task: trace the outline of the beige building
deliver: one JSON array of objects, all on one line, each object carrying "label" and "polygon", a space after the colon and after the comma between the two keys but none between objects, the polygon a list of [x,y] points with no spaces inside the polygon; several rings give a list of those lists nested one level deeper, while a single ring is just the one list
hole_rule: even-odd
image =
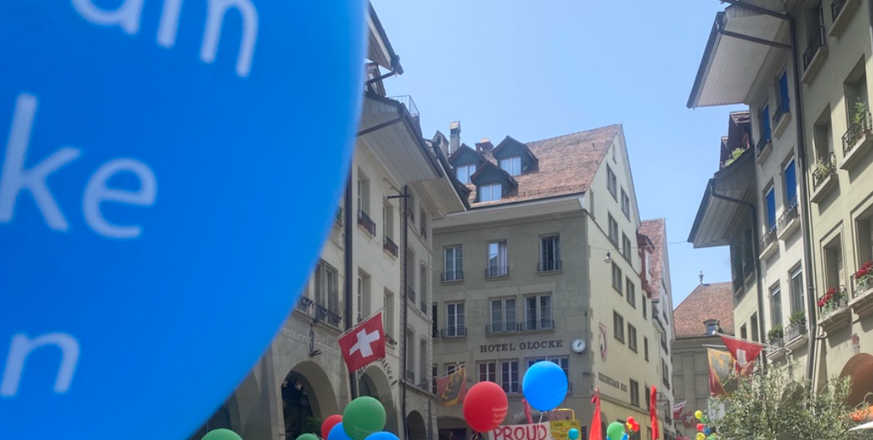
[{"label": "beige building", "polygon": [[[466,208],[466,201],[459,196],[460,185],[448,171],[447,161],[422,138],[417,107],[409,96],[387,98],[382,80],[402,70],[377,16],[371,6],[369,17],[367,79],[361,121],[348,183],[331,232],[299,302],[256,367],[215,415],[192,437],[197,440],[209,430],[224,426],[238,432],[247,440],[293,439],[305,432],[320,433],[321,420],[341,412],[355,396],[373,396],[381,401],[387,410],[386,429],[405,439],[433,440],[436,431],[435,398],[430,389],[430,370],[432,351],[431,318],[432,220]],[[382,310],[386,339],[386,357],[353,374],[348,372],[336,339],[346,329]]]},{"label": "beige building", "polygon": [[[757,316],[762,340],[765,329],[776,337],[780,317],[782,338],[773,338],[773,343],[787,350],[770,351],[768,359],[776,361],[786,354],[805,360],[806,375],[819,381],[836,374],[851,376],[855,382],[850,404],[860,403],[873,388],[872,322],[869,316],[870,290],[863,276],[858,283],[854,275],[873,255],[871,224],[873,217],[873,172],[870,168],[873,126],[869,111],[869,90],[871,62],[871,15],[873,11],[870,0],[796,0],[790,1],[758,0],[732,4],[717,17],[688,107],[744,103],[750,106],[756,166],[750,167],[742,157],[717,173],[701,208],[691,239],[698,246],[740,243],[734,274],[746,277],[745,264],[757,265],[756,285],[735,279],[735,291],[759,289],[758,300],[738,298],[735,315],[740,337],[753,337],[758,330],[750,318]],[[727,208],[725,199],[715,201],[711,191],[752,203],[755,207],[754,222],[742,218],[741,208]],[[762,237],[751,262],[742,247],[745,224],[754,225],[751,232]],[[791,209],[787,166],[794,157],[797,209]],[[796,314],[803,308],[807,328],[814,328],[814,338],[806,338]],[[775,247],[768,235],[772,222],[771,208],[777,213]],[[750,178],[753,167],[756,186],[743,185],[743,178]],[[774,204],[768,196],[771,181],[776,194]],[[767,114],[765,105],[769,105],[770,126],[762,124]],[[761,142],[769,136],[771,145],[761,148]],[[785,70],[785,81],[778,73]]]},{"label": "beige building", "polygon": [[[450,215],[434,223],[434,250],[441,256],[434,271],[434,373],[442,375],[462,364],[467,366],[469,385],[485,380],[499,383],[509,396],[510,408],[503,425],[525,424],[520,383],[528,367],[541,359],[555,362],[567,373],[570,387],[562,407],[573,409],[586,432],[592,416],[591,396],[596,386],[601,390],[603,424],[633,416],[640,422],[642,438],[648,434],[648,388],[664,383],[659,345],[662,338],[652,320],[653,280],[643,262],[651,262],[651,242],[638,235],[641,226],[622,126],[614,125],[524,144],[508,136],[496,145],[486,138],[470,147],[460,142],[460,123],[454,123],[448,140],[438,134],[433,143],[444,148],[458,179],[468,187],[471,209]],[[437,408],[440,439],[468,438],[472,434],[462,417],[462,405]],[[669,284],[669,267],[664,260],[662,278]],[[673,400],[669,390],[664,390],[664,405]],[[672,428],[664,426],[665,437],[672,437]],[[670,342],[664,338],[665,351]]]}]

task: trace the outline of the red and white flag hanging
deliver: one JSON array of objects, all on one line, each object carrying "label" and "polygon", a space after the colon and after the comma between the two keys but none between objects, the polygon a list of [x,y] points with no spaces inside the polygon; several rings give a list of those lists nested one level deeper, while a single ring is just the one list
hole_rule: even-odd
[{"label": "red and white flag hanging", "polygon": [[380,311],[360,323],[350,330],[339,336],[338,340],[342,353],[344,359],[350,372],[360,369],[374,361],[381,359],[385,357],[385,336],[382,321],[382,312]]},{"label": "red and white flag hanging", "polygon": [[745,341],[721,335],[722,340],[734,359],[738,373],[741,375],[748,375],[754,370],[754,360],[758,357],[764,346],[759,344]]}]

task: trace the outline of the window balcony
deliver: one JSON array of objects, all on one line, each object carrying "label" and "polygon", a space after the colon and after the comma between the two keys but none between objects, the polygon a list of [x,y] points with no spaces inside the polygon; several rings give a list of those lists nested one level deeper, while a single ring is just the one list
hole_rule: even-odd
[{"label": "window balcony", "polygon": [[511,332],[515,332],[519,331],[520,324],[512,322],[502,323],[493,323],[485,325],[485,330],[486,334],[499,334]]},{"label": "window balcony", "polygon": [[441,273],[441,282],[445,283],[454,282],[459,282],[464,280],[464,274],[463,270],[458,270],[448,271]]},{"label": "window balcony", "polygon": [[398,102],[404,105],[410,117],[414,123],[419,135],[423,134],[422,133],[420,118],[420,113],[415,103],[410,95],[404,95],[400,96],[395,96],[388,98]]},{"label": "window balcony", "polygon": [[398,255],[398,244],[394,243],[392,239],[386,236],[383,239],[383,250],[384,250],[396,258]]},{"label": "window balcony", "polygon": [[791,118],[790,115],[790,101],[787,99],[777,103],[772,119],[773,133],[775,137],[779,138],[786,129]]},{"label": "window balcony", "polygon": [[778,238],[783,241],[799,228],[800,223],[799,214],[799,206],[796,200],[789,208],[782,213],[778,220]]},{"label": "window balcony", "polygon": [[[341,316],[335,311],[316,302],[305,296],[301,296],[298,302],[297,310],[312,318],[316,321],[321,321],[335,327],[339,327],[341,320]],[[338,297],[338,295],[335,291],[332,295]]]},{"label": "window balcony", "polygon": [[865,109],[862,113],[857,116],[856,120],[842,137],[843,151],[843,160],[840,166],[841,169],[848,170],[852,169],[869,150],[871,145],[873,145],[873,123],[869,109]]},{"label": "window balcony", "polygon": [[870,273],[870,266],[866,266],[851,276],[853,288],[852,291],[852,298],[849,302],[849,305],[859,317],[867,316],[873,312],[873,273]]},{"label": "window balcony", "polygon": [[777,231],[776,225],[772,225],[769,229],[760,239],[759,244],[759,249],[761,249],[760,255],[760,259],[766,259],[773,255],[778,250]]},{"label": "window balcony", "polygon": [[538,273],[556,272],[562,270],[562,260],[548,260],[543,262],[538,263],[537,268]]},{"label": "window balcony", "polygon": [[768,131],[761,134],[761,137],[755,147],[757,159],[756,160],[758,164],[762,164],[769,156],[772,149],[772,145],[771,134],[768,129]]},{"label": "window balcony", "polygon": [[386,344],[390,347],[395,347],[399,344],[398,343],[391,335],[386,332],[384,338],[386,342]]},{"label": "window balcony", "polygon": [[456,326],[454,327],[448,327],[440,331],[440,338],[446,339],[447,338],[462,338],[467,336],[467,327]]},{"label": "window balcony", "polygon": [[813,192],[810,200],[814,203],[819,203],[824,200],[827,195],[838,185],[838,179],[836,171],[836,163],[834,154],[832,152],[828,157],[822,158],[814,165],[814,169],[812,173],[812,178]]},{"label": "window balcony", "polygon": [[489,266],[485,271],[485,277],[488,278],[509,277],[509,270],[508,266]]},{"label": "window balcony", "polygon": [[850,324],[851,320],[851,314],[847,302],[847,294],[844,287],[829,289],[826,294],[818,298],[819,320],[818,324],[826,331],[831,331]]},{"label": "window balcony", "polygon": [[831,12],[833,21],[833,25],[829,35],[839,38],[842,34],[854,15],[860,3],[860,0],[833,0],[831,7]]},{"label": "window balcony", "polygon": [[376,225],[374,221],[369,217],[367,213],[362,210],[358,210],[358,225],[368,232],[371,236],[375,237],[376,233]]},{"label": "window balcony", "polygon": [[793,323],[789,323],[784,329],[784,339],[786,346],[789,350],[793,350],[804,344],[808,340],[807,333],[808,333],[805,319]]},{"label": "window balcony", "polygon": [[520,331],[530,331],[551,330],[555,330],[555,321],[550,319],[542,319],[540,320],[528,320],[521,324]]},{"label": "window balcony", "polygon": [[407,287],[407,296],[409,303],[413,304],[413,306],[416,302],[416,293],[411,287]]},{"label": "window balcony", "polygon": [[804,72],[802,76],[802,82],[809,85],[814,79],[821,68],[827,55],[828,50],[826,43],[824,27],[822,26],[817,29],[808,42],[807,47],[803,54]]}]

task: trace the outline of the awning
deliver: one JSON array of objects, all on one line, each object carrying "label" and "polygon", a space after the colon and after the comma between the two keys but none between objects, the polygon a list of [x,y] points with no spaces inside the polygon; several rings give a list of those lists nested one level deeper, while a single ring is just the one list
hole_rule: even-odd
[{"label": "awning", "polygon": [[[773,78],[758,78],[760,72],[764,71],[766,64],[780,60],[780,54],[784,49],[724,34],[737,34],[786,46],[790,45],[787,21],[781,18],[756,12],[742,7],[730,6],[724,11],[717,14],[687,105],[688,108],[740,104],[750,104],[750,96],[762,81],[769,81]],[[746,2],[773,11],[784,11],[780,0],[755,0]]]},{"label": "awning", "polygon": [[403,71],[399,63],[399,59],[394,51],[371,2],[369,2],[369,12],[367,17],[368,33],[367,59],[386,69],[391,70],[398,67],[397,74],[402,74]]},{"label": "awning", "polygon": [[713,193],[713,188],[716,194],[748,202],[754,203],[755,183],[755,172],[754,149],[748,149],[735,161],[716,173],[708,183],[689,236],[688,241],[696,248],[728,246],[731,238],[741,226],[749,214],[749,208],[745,205],[715,197]]}]

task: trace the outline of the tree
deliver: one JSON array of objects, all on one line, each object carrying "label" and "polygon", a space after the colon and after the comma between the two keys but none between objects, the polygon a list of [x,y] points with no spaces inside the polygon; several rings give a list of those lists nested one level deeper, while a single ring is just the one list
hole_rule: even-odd
[{"label": "tree", "polygon": [[724,404],[724,414],[716,420],[711,420],[710,425],[715,427],[719,439],[766,440],[844,440],[873,438],[868,431],[847,433],[848,429],[858,425],[851,417],[853,409],[847,402],[850,389],[849,378],[831,378],[826,385],[814,392],[814,386],[810,380],[792,378],[793,363],[782,367],[772,366],[766,370],[761,369],[746,377],[734,378],[735,383],[728,395],[711,399],[711,407],[716,408]]}]

